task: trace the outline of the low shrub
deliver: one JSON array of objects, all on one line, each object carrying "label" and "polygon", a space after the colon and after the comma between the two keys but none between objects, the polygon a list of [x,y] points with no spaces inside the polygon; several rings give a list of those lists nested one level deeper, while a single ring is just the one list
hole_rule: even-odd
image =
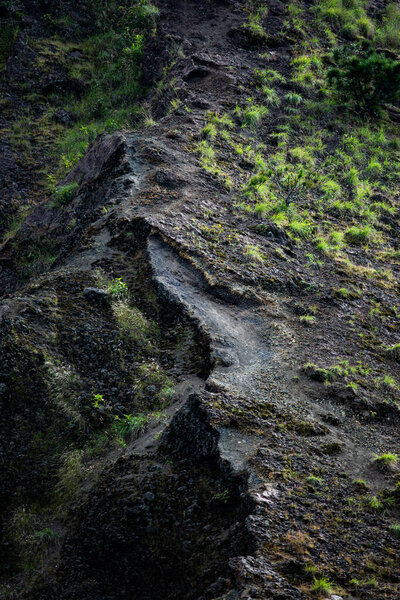
[{"label": "low shrub", "polygon": [[79,188],[79,184],[76,182],[72,182],[74,183],[64,185],[57,188],[55,194],[54,206],[61,206],[66,204],[72,200],[75,197],[77,189]]},{"label": "low shrub", "polygon": [[364,42],[351,46],[344,46],[334,51],[332,56],[336,66],[328,71],[327,80],[342,101],[346,103],[350,101],[357,109],[377,113],[383,104],[396,102],[400,96],[400,62],[374,50],[370,43]]}]

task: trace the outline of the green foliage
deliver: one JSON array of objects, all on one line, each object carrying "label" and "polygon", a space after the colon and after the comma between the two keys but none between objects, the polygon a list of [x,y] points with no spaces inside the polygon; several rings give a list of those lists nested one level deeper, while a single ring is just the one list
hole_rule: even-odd
[{"label": "green foliage", "polygon": [[280,99],[275,89],[271,88],[267,86],[263,86],[262,90],[264,95],[264,100],[268,106],[278,106],[280,103]]},{"label": "green foliage", "polygon": [[[95,140],[97,136],[105,130],[111,131],[112,127],[108,129],[108,124],[104,122],[93,122],[86,125],[79,123],[64,133],[57,143],[57,148],[60,154],[60,173],[64,173],[70,171],[73,167],[83,156],[89,144]],[[80,117],[84,122],[86,108],[85,104],[86,98],[85,97],[75,109],[80,112]]]},{"label": "green foliage", "polygon": [[[131,306],[124,300],[114,303],[113,308],[114,315],[116,316],[121,333],[121,335],[124,339],[133,341],[141,346],[144,346],[150,349],[151,345],[149,340],[150,334],[155,333],[155,327],[149,322],[138,308]],[[118,293],[126,294],[126,290],[121,289]]]},{"label": "green foliage", "polygon": [[378,583],[376,578],[375,577],[371,577],[367,579],[360,580],[356,578],[352,578],[350,581],[350,584],[358,586],[372,587],[376,587]]},{"label": "green foliage", "polygon": [[43,530],[35,532],[35,536],[38,538],[43,539],[49,541],[55,541],[60,539],[60,534],[57,532],[48,527]]},{"label": "green foliage", "polygon": [[297,236],[301,238],[307,239],[311,238],[313,233],[314,227],[312,223],[305,221],[301,221],[295,220],[289,223],[289,227],[292,232]]},{"label": "green foliage", "polygon": [[213,123],[207,123],[202,129],[199,134],[204,138],[209,140],[213,140],[216,138],[218,131],[216,127]]},{"label": "green foliage", "polygon": [[203,167],[207,170],[211,170],[214,168],[215,160],[215,152],[208,142],[205,139],[198,144],[197,149],[200,155],[200,161]]},{"label": "green foliage", "polygon": [[308,483],[313,486],[315,485],[319,486],[322,482],[322,478],[319,476],[318,476],[311,475],[306,478],[307,483]]},{"label": "green foliage", "polygon": [[378,31],[377,36],[377,41],[381,44],[385,46],[397,49],[400,48],[400,7],[398,3],[391,3],[386,7],[381,26]]},{"label": "green foliage", "polygon": [[335,28],[340,28],[345,35],[351,39],[355,39],[360,36],[372,37],[374,33],[374,26],[372,21],[368,18],[363,0],[318,0],[316,7],[317,12],[322,18]]},{"label": "green foliage", "polygon": [[339,363],[325,368],[319,367],[313,363],[307,363],[304,367],[305,374],[312,379],[324,383],[329,383],[338,379],[347,377],[354,374],[363,375],[367,375],[370,371],[369,369],[363,366],[360,362],[353,366],[350,366],[348,360],[344,360]]},{"label": "green foliage", "polygon": [[325,577],[318,578],[314,577],[313,583],[310,590],[313,594],[323,596],[327,596],[331,595],[332,591],[332,582]]},{"label": "green foliage", "polygon": [[108,292],[113,298],[120,299],[126,296],[128,292],[128,288],[126,283],[121,278],[117,278],[108,283],[107,289]]},{"label": "green foliage", "polygon": [[128,436],[133,432],[140,434],[147,425],[148,423],[148,416],[140,413],[135,415],[131,414],[126,414],[121,417],[116,414],[112,428],[113,432],[118,436],[124,438]]},{"label": "green foliage", "polygon": [[264,5],[261,4],[257,7],[251,5],[248,17],[242,27],[247,31],[253,43],[257,45],[263,45],[267,41],[268,37],[263,28],[262,23],[262,19],[266,16],[268,8]]},{"label": "green foliage", "polygon": [[316,319],[315,316],[311,315],[301,315],[299,319],[301,323],[302,323],[307,326],[308,326],[314,323]]},{"label": "green foliage", "polygon": [[391,524],[390,526],[390,530],[392,533],[396,538],[400,538],[400,524],[396,524],[398,523],[394,524]]},{"label": "green foliage", "polygon": [[291,64],[293,68],[292,82],[304,88],[312,88],[318,85],[322,85],[323,81],[322,77],[323,73],[322,62],[321,58],[316,54],[303,54],[293,59]]},{"label": "green foliage", "polygon": [[388,374],[386,374],[383,378],[376,380],[377,384],[382,386],[383,387],[388,390],[395,390],[399,389],[396,379],[392,376]]},{"label": "green foliage", "polygon": [[228,489],[226,489],[221,492],[214,494],[213,498],[212,499],[221,503],[226,504],[229,502],[230,498],[230,494]]},{"label": "green foliage", "polygon": [[368,491],[370,488],[366,481],[360,478],[355,480],[353,482],[357,489],[360,493],[364,493]]},{"label": "green foliage", "polygon": [[388,468],[392,467],[397,464],[398,460],[398,456],[396,454],[390,453],[385,453],[381,455],[376,455],[374,459],[374,462],[379,469],[383,471],[387,470]]},{"label": "green foliage", "polygon": [[262,263],[264,261],[264,257],[258,246],[252,245],[247,245],[246,248],[246,254],[251,260]]},{"label": "green foliage", "polygon": [[79,184],[76,182],[64,185],[57,188],[55,194],[54,206],[61,206],[66,204],[72,200],[75,197],[77,189],[79,188]]},{"label": "green foliage", "polygon": [[[112,2],[101,1],[96,3],[92,0],[93,6],[93,14],[97,16],[97,33],[86,42],[83,49],[87,58],[91,76],[90,85],[86,86],[86,92],[77,101],[75,97],[67,98],[66,107],[75,116],[75,124],[62,135],[58,143],[58,149],[61,155],[59,170],[60,176],[69,171],[83,156],[89,144],[103,131],[111,132],[115,130],[133,126],[140,116],[138,104],[140,96],[144,90],[141,84],[142,72],[141,68],[147,39],[154,34],[158,9],[147,0]],[[78,72],[76,65],[71,75],[85,84],[88,76],[86,71]]]},{"label": "green foliage", "polygon": [[336,297],[345,299],[349,300],[353,300],[361,297],[362,293],[361,291],[357,289],[353,289],[349,290],[349,289],[343,287],[333,291],[333,295]]},{"label": "green foliage", "polygon": [[367,224],[363,227],[354,226],[347,230],[345,234],[345,238],[349,243],[356,244],[366,244],[371,238],[372,229]]},{"label": "green foliage", "polygon": [[383,504],[381,500],[375,496],[372,497],[368,499],[368,504],[370,507],[371,508],[375,510],[380,511],[383,509]]},{"label": "green foliage", "polygon": [[328,81],[342,100],[346,102],[349,100],[359,109],[375,112],[384,104],[394,102],[400,98],[400,62],[388,57],[381,53],[376,52],[370,44],[362,43],[351,47],[345,46],[334,51],[333,59],[337,66],[328,71]]},{"label": "green foliage", "polygon": [[393,345],[386,348],[386,353],[388,357],[394,359],[398,361],[400,361],[400,343],[398,343]]},{"label": "green foliage", "polygon": [[103,395],[99,394],[93,394],[92,402],[92,406],[97,409],[104,407],[105,403],[105,399],[104,399]]},{"label": "green foliage", "polygon": [[247,107],[241,112],[243,126],[251,128],[255,128],[261,125],[262,120],[268,113],[268,109],[264,106],[258,105],[249,98]]},{"label": "green foliage", "polygon": [[293,92],[288,92],[284,97],[285,100],[290,104],[295,106],[299,106],[303,101],[303,99],[301,95],[297,93]]}]

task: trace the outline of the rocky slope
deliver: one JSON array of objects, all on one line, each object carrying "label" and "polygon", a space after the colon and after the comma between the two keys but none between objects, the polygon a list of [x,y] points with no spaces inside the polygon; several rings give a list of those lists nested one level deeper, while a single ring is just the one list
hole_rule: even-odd
[{"label": "rocky slope", "polygon": [[[2,485],[0,499],[2,525],[0,598],[48,599],[303,599],[323,595],[333,598],[397,598],[400,587],[397,467],[399,409],[398,314],[399,240],[396,106],[363,128],[356,117],[327,100],[324,80],[332,46],[351,42],[336,20],[329,28],[313,2],[158,1],[157,31],[147,38],[141,77],[155,85],[142,101],[147,119],[138,129],[105,133],[95,140],[47,200],[29,199],[30,210],[10,233],[6,218],[0,252],[0,369]],[[12,211],[9,188],[18,186],[23,207],[37,176],[39,198],[44,195],[39,156],[29,178],[24,165],[7,171],[3,211]],[[16,37],[1,82],[10,102],[15,102],[13,65],[19,52],[29,53],[36,44]],[[91,32],[85,9],[67,2],[55,8],[81,28],[72,44],[79,45]],[[44,4],[33,16],[21,2],[20,12],[37,44],[47,34]],[[387,3],[362,3],[377,33],[369,34],[367,24],[349,36],[378,35]],[[267,206],[260,184],[287,199],[278,211]],[[9,128],[12,115],[8,112],[1,152],[11,160]],[[369,227],[369,239],[354,240],[356,226]],[[385,164],[373,177],[371,162]],[[345,179],[357,166],[357,183]],[[393,459],[375,461],[385,453]]]}]

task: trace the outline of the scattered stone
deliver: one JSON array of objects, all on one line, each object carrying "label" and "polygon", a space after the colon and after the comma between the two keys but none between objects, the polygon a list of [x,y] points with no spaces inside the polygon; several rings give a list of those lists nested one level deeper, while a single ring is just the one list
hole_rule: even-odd
[{"label": "scattered stone", "polygon": [[67,124],[71,122],[72,118],[69,112],[62,108],[58,108],[53,117],[54,120],[59,123],[63,124]]},{"label": "scattered stone", "polygon": [[88,287],[83,290],[83,294],[88,301],[94,304],[105,304],[109,302],[109,296],[107,291],[97,288],[92,287]]}]

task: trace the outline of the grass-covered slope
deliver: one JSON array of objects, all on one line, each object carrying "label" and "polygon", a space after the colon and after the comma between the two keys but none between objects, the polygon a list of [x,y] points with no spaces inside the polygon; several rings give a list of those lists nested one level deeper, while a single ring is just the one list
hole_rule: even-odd
[{"label": "grass-covered slope", "polygon": [[0,241],[4,242],[15,234],[25,217],[37,202],[55,191],[55,185],[82,157],[89,144],[102,132],[134,127],[142,115],[140,101],[151,82],[143,79],[142,64],[145,45],[155,36],[157,8],[149,3],[115,2],[89,2],[77,6],[72,2],[39,3],[36,9],[29,3],[4,2],[1,11],[2,33],[0,37],[0,82],[2,117],[1,124],[3,166],[1,176],[4,189],[0,222]]}]

